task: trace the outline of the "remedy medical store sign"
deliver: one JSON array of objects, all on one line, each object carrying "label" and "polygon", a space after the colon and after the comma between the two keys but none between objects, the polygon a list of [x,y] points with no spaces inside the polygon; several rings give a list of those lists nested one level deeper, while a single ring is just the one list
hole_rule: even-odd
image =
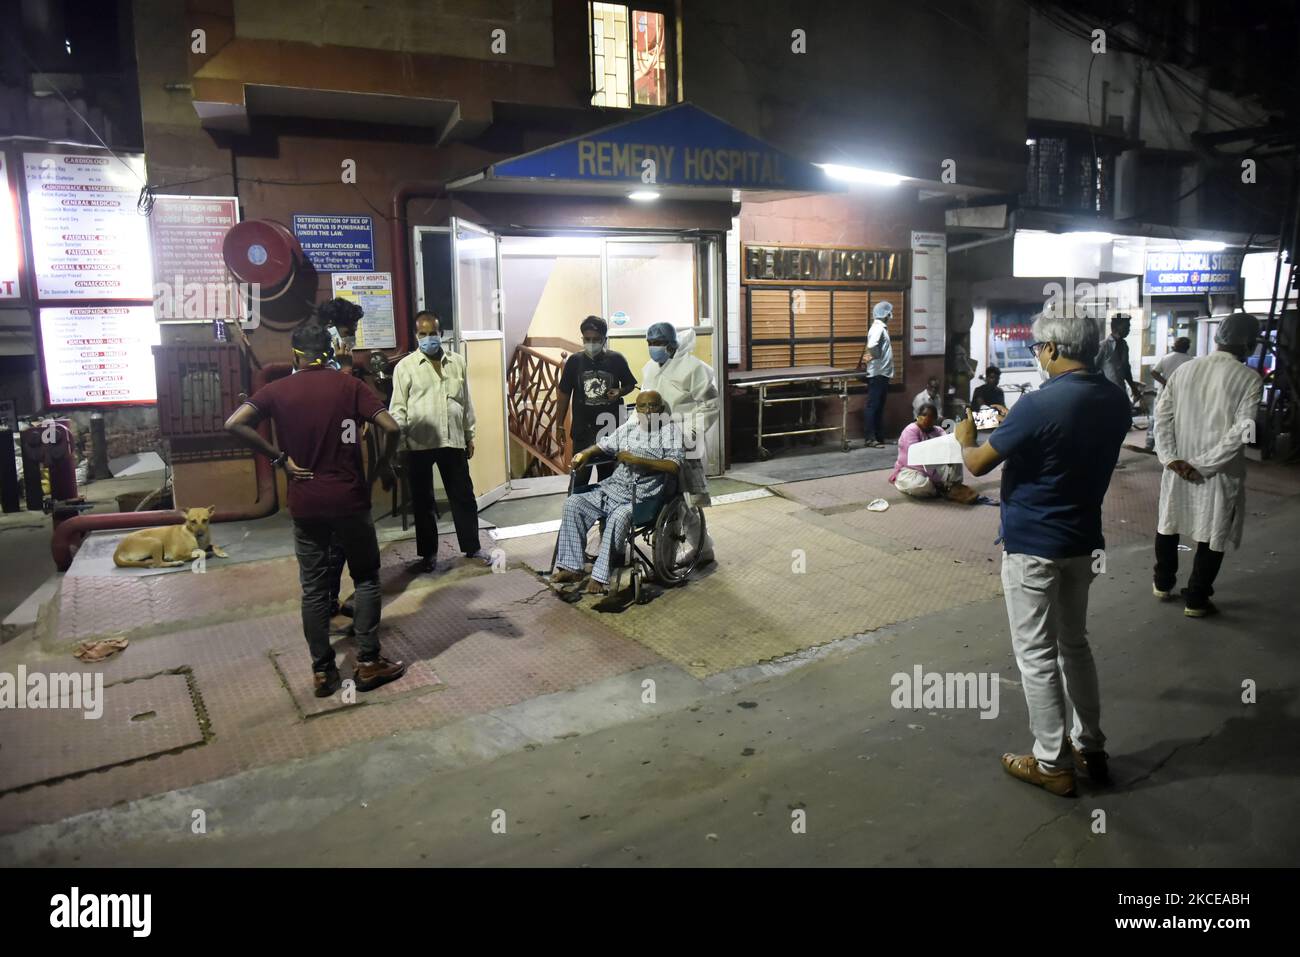
[{"label": "remedy medical store sign", "polygon": [[19,282],[19,239],[15,199],[10,187],[4,152],[0,152],[0,300],[19,298],[20,293]]},{"label": "remedy medical store sign", "polygon": [[1147,251],[1145,260],[1144,295],[1209,294],[1235,294],[1242,263],[1242,254],[1238,252],[1155,252]]}]

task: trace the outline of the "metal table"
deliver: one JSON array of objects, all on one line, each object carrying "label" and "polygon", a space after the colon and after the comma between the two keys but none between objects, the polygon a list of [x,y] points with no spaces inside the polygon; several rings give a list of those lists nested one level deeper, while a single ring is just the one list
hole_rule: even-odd
[{"label": "metal table", "polygon": [[[764,438],[840,431],[842,451],[848,451],[847,432],[847,409],[848,387],[850,380],[862,378],[866,373],[861,370],[849,370],[826,366],[799,366],[793,367],[759,369],[729,373],[728,384],[742,388],[758,390],[758,447],[760,459],[766,460],[772,455],[763,445]],[[838,394],[841,401],[841,425],[803,429],[765,434],[763,430],[763,411],[766,406],[794,402],[815,402],[820,398]],[[786,386],[808,382],[819,387],[816,391],[793,396],[768,397],[768,388]],[[820,385],[825,382],[830,384],[830,390],[821,390]]]}]

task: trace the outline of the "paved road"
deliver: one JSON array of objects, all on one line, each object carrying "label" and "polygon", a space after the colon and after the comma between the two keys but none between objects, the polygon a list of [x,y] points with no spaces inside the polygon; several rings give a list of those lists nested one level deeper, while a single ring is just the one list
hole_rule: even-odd
[{"label": "paved road", "polygon": [[[1224,563],[1218,620],[1193,621],[1149,596],[1149,552],[1138,546],[1117,552],[1094,588],[1090,626],[1099,661],[1116,788],[1068,801],[1005,777],[997,755],[1031,743],[1000,599],[920,619],[847,642],[803,665],[752,683],[759,669],[702,683],[667,666],[437,730],[406,734],[99,812],[0,841],[0,863],[122,864],[675,865],[1295,865],[1300,858],[1300,723],[1297,710],[1300,662],[1294,652],[1296,567],[1300,567],[1300,501],[1247,528],[1247,544]],[[998,672],[998,717],[981,720],[978,710],[894,710],[891,675],[910,674],[916,664],[926,671]],[[656,680],[656,705],[640,701],[645,677]],[[1242,682],[1257,683],[1256,703],[1242,703]],[[196,808],[205,812],[206,834],[191,833]]]}]

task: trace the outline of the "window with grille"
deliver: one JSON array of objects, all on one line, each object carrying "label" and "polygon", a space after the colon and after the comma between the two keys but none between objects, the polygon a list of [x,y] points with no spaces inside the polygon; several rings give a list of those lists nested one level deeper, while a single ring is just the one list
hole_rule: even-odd
[{"label": "window with grille", "polygon": [[749,305],[748,355],[750,369],[808,366],[828,366],[851,369],[856,367],[865,347],[871,312],[878,303],[888,301],[893,307],[893,316],[887,324],[894,361],[894,375],[890,383],[903,383],[903,317],[905,313],[904,291],[900,290],[770,288],[748,287]]},{"label": "window with grille", "polygon": [[589,2],[589,45],[591,64],[592,105],[604,107],[662,106],[670,103],[670,83],[674,49],[674,24],[671,15],[663,10],[603,2]]}]

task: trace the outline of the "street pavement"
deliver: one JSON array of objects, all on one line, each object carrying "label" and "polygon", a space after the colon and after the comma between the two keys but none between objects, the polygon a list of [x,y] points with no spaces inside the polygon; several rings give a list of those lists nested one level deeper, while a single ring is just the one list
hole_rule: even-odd
[{"label": "street pavement", "polygon": [[[1150,543],[1140,534],[1114,535],[1092,594],[1089,627],[1098,663],[1114,785],[1102,791],[1083,784],[1078,799],[1059,798],[1009,778],[997,762],[1002,751],[1028,751],[1031,741],[1000,596],[964,601],[792,654],[722,671],[693,669],[655,655],[569,688],[370,737],[13,831],[0,839],[0,865],[473,865],[652,866],[697,865],[1294,866],[1300,856],[1300,759],[1293,598],[1300,559],[1300,505],[1291,476],[1270,472],[1257,482],[1242,550],[1228,554],[1218,586],[1219,618],[1193,621],[1150,595]],[[922,672],[996,674],[998,695],[980,708],[895,708],[896,674],[910,679],[918,665]],[[933,576],[917,571],[916,591],[941,588],[945,566],[977,560],[969,551],[956,560],[932,545]],[[1128,454],[1122,481],[1150,490],[1154,461]],[[859,508],[825,501],[809,518],[827,525]],[[781,499],[826,497],[833,484],[790,490]],[[297,719],[305,723],[351,720],[343,714]]]}]

